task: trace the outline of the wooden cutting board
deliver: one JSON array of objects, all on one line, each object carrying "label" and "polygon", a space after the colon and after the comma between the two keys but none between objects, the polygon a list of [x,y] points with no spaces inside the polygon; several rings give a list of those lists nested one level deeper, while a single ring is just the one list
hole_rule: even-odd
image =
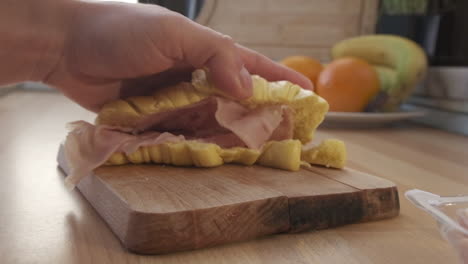
[{"label": "wooden cutting board", "polygon": [[[214,246],[279,233],[323,229],[357,222],[377,220],[397,216],[399,212],[399,202],[397,188],[392,182],[350,169],[338,170],[315,167],[294,172],[255,166],[248,167],[229,165],[209,169],[148,165],[126,165],[122,166],[103,167],[96,169],[93,175],[82,180],[78,186],[79,190],[106,222],[127,249],[134,252],[148,254],[159,254]],[[65,174],[68,168],[63,156],[63,152],[59,151],[58,161]]]}]

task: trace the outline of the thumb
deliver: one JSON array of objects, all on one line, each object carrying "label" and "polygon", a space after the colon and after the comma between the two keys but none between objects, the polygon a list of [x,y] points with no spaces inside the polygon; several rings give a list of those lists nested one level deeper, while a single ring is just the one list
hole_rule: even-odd
[{"label": "thumb", "polygon": [[209,69],[212,82],[219,89],[235,98],[242,99],[252,96],[252,82],[250,74],[245,67],[241,58],[240,52],[235,43],[229,36],[223,35],[215,31],[191,21],[189,21],[189,25],[182,31],[186,34],[180,34],[182,47],[181,46],[183,62],[190,64],[195,68],[200,68],[205,67]]},{"label": "thumb", "polygon": [[229,58],[230,54],[222,54],[227,51],[222,51],[214,54],[207,62],[205,66],[209,69],[212,82],[219,89],[236,98],[242,99],[250,97],[252,94],[252,80],[250,74],[241,62],[234,62],[240,58]]}]

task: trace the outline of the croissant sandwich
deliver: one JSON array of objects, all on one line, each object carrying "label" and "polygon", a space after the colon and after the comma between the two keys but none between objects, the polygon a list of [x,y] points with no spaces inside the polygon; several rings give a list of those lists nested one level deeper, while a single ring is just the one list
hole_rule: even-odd
[{"label": "croissant sandwich", "polygon": [[115,101],[104,105],[93,124],[83,121],[77,121],[69,124],[71,129],[64,143],[65,157],[71,171],[65,182],[72,188],[84,177],[90,175],[94,169],[103,165],[115,165],[153,163],[180,166],[213,167],[228,163],[247,165],[257,164],[292,171],[298,171],[301,165],[315,164],[337,168],[344,168],[346,156],[344,143],[334,139],[326,140],[319,144],[311,143],[316,129],[323,120],[328,108],[327,102],[313,92],[286,81],[269,82],[259,76],[253,75],[253,95],[248,99],[237,101],[224,94],[213,86],[204,70],[197,70],[193,73],[191,82],[185,82],[158,90],[151,96],[139,96]]}]

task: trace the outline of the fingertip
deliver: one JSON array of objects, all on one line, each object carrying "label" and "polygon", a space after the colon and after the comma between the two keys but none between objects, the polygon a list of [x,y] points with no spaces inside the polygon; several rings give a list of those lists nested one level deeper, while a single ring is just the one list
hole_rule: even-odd
[{"label": "fingertip", "polygon": [[300,86],[304,89],[314,91],[314,86],[310,79],[303,75],[279,63],[274,61],[263,55],[240,45],[237,46],[246,68],[253,74],[257,74],[269,81],[278,81],[285,80],[291,82]]},{"label": "fingertip", "polygon": [[252,80],[249,72],[243,67],[240,71],[236,72],[222,71],[223,72],[215,71],[211,71],[212,75],[212,79],[214,86],[221,90],[226,94],[236,99],[246,99],[252,95]]},{"label": "fingertip", "polygon": [[253,92],[252,90],[253,88],[251,75],[250,74],[245,67],[242,67],[242,68],[239,74],[239,77],[241,85],[240,90],[240,94],[242,99],[246,98],[251,97]]},{"label": "fingertip", "polygon": [[302,78],[302,80],[300,80],[300,83],[296,83],[304,89],[312,91],[315,91],[315,87],[311,80],[310,80],[307,78]]},{"label": "fingertip", "polygon": [[285,79],[290,81],[298,85],[302,88],[307,90],[314,91],[315,87],[311,80],[305,76],[300,73],[285,66],[280,64],[278,64],[282,69],[283,67],[284,74],[283,74]]},{"label": "fingertip", "polygon": [[252,82],[250,74],[247,70],[242,64],[237,62],[235,56],[215,56],[208,62],[207,67],[210,71],[211,75],[211,79],[213,83],[216,88],[222,91],[226,94],[236,99],[244,99],[250,97],[252,93]]}]

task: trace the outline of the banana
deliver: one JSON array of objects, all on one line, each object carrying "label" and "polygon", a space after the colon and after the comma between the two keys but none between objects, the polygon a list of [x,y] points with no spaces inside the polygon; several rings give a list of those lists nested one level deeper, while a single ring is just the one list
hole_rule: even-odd
[{"label": "banana", "polygon": [[391,94],[397,94],[400,89],[401,85],[400,84],[400,80],[398,79],[397,72],[391,68],[385,66],[373,65],[374,68],[379,78],[380,87],[380,91],[368,104],[365,109],[366,112],[373,112],[381,110],[383,105],[388,102]]},{"label": "banana", "polygon": [[416,86],[417,83],[422,80],[427,70],[427,59],[425,53],[419,45],[408,39],[392,35],[366,35],[344,40],[336,44],[332,49],[332,55],[333,59],[350,56],[353,57],[358,57],[367,61],[375,66],[381,81],[382,91],[387,95],[385,100],[377,105],[371,110],[392,111],[399,106],[402,101],[407,98]]},{"label": "banana", "polygon": [[400,80],[398,79],[397,72],[391,68],[385,66],[375,65],[374,64],[374,69],[375,69],[377,73],[379,78],[380,88],[381,91],[387,93],[393,93],[397,92],[395,90],[400,88]]}]

